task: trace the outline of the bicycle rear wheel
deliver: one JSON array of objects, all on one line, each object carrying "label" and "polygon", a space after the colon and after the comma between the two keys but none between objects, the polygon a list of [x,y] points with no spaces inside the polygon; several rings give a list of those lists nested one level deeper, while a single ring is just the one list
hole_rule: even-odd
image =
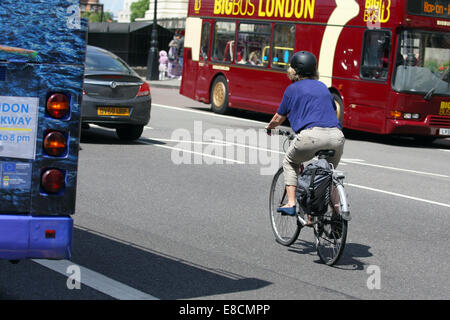
[{"label": "bicycle rear wheel", "polygon": [[341,214],[341,205],[342,201],[336,188],[335,182],[333,182],[331,197],[327,212],[325,213],[323,217],[317,217],[320,221],[314,228],[314,232],[316,239],[316,246],[318,255],[321,261],[326,264],[331,266],[337,263],[343,253],[346,242],[348,225],[346,220],[344,220]]},{"label": "bicycle rear wheel", "polygon": [[289,246],[296,241],[300,233],[301,227],[296,214],[295,216],[285,215],[277,212],[277,208],[286,204],[288,200],[285,187],[283,171],[283,168],[280,168],[273,179],[270,191],[269,210],[272,229],[277,242],[285,246]]}]

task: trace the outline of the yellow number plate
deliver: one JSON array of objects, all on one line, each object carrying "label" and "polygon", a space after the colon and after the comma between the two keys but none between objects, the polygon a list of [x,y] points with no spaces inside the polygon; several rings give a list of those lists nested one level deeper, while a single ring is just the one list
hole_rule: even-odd
[{"label": "yellow number plate", "polygon": [[448,102],[442,101],[440,106],[440,110],[439,115],[450,116],[450,102]]},{"label": "yellow number plate", "polygon": [[111,107],[99,107],[97,110],[98,115],[101,116],[129,116],[130,114],[129,108]]}]

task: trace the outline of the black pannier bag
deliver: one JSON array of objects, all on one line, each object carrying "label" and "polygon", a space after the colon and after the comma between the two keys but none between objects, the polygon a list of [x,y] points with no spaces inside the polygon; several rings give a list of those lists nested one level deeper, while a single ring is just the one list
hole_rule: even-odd
[{"label": "black pannier bag", "polygon": [[299,204],[305,213],[316,216],[326,214],[330,200],[332,181],[332,171],[330,165],[326,159],[319,159],[309,164],[298,177],[298,185],[296,193]]}]

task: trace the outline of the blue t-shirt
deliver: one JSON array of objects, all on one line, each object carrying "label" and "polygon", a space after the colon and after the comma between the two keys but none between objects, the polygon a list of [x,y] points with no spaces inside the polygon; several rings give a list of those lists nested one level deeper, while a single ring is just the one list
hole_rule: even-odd
[{"label": "blue t-shirt", "polygon": [[280,106],[277,113],[283,116],[287,116],[293,130],[297,133],[305,129],[312,127],[319,127],[330,128],[335,127],[342,129],[335,112],[336,106],[333,97],[325,84],[316,80],[307,79],[295,82],[286,89]]}]

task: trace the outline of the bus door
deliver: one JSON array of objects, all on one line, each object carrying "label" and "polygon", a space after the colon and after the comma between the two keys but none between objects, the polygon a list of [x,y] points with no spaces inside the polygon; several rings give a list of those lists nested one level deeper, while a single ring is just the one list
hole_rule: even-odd
[{"label": "bus door", "polygon": [[80,111],[83,82],[87,24],[79,18],[79,2],[73,0],[2,0],[0,6],[0,227],[0,259],[17,260],[31,258],[64,259],[70,258],[73,222],[70,216],[75,212],[75,206],[80,128]]},{"label": "bus door", "polygon": [[[364,99],[357,95],[353,97],[357,99],[353,101],[349,98],[347,102],[350,106],[347,110],[346,121],[349,126],[354,129],[363,129],[367,131],[378,132],[385,126],[386,116],[386,110],[390,102],[388,97],[390,97],[389,74],[391,55],[393,51],[391,30],[367,30],[361,35],[362,43],[362,49],[359,78],[363,81],[356,81],[352,82],[352,91],[364,93]],[[351,30],[353,39],[356,37],[355,31]]]},{"label": "bus door", "polygon": [[196,94],[199,98],[199,100],[206,102],[209,98],[210,76],[210,65],[209,61],[211,40],[211,22],[203,21],[201,32],[201,36],[200,51],[198,67],[198,77],[196,83]]}]

